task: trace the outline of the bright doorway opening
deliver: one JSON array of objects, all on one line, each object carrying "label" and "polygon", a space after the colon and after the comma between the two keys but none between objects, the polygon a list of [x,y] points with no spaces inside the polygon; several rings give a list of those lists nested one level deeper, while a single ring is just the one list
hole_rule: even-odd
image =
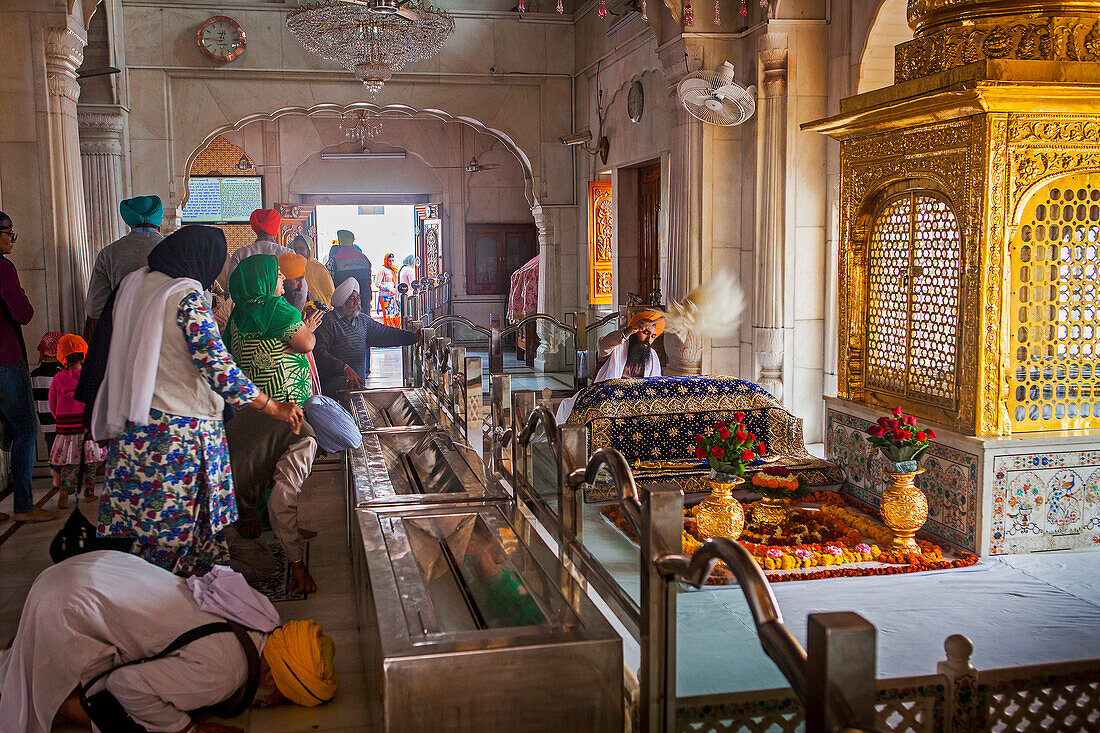
[{"label": "bright doorway opening", "polygon": [[327,263],[329,251],[336,243],[338,230],[345,229],[355,233],[355,243],[370,260],[372,276],[376,281],[371,286],[373,294],[369,312],[374,318],[379,319],[377,280],[387,253],[394,253],[394,266],[399,270],[404,260],[415,253],[415,214],[413,205],[318,205],[316,211],[318,234],[318,254],[321,261]]}]

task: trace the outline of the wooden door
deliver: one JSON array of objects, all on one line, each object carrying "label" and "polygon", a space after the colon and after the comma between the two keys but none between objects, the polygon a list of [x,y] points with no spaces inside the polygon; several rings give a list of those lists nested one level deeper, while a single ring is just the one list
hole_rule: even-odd
[{"label": "wooden door", "polygon": [[660,170],[660,162],[638,170],[638,212],[639,220],[638,233],[638,270],[637,292],[647,304],[650,300],[650,295],[658,286],[659,248]]},{"label": "wooden door", "polygon": [[508,295],[511,274],[536,255],[537,249],[537,238],[534,224],[468,224],[466,236],[467,274],[467,295]]}]

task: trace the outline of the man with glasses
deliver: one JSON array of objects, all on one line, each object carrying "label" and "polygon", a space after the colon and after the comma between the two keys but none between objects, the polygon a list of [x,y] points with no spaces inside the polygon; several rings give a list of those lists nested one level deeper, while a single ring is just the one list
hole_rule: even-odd
[{"label": "man with glasses", "polygon": [[[21,327],[29,323],[35,312],[20,284],[15,265],[6,258],[13,250],[17,237],[11,218],[0,211],[0,413],[13,430],[12,464],[14,484],[14,520],[22,522],[39,522],[52,520],[59,514],[34,507],[31,486],[32,472],[36,448],[38,425],[26,352]],[[0,520],[9,518],[0,514]]]}]

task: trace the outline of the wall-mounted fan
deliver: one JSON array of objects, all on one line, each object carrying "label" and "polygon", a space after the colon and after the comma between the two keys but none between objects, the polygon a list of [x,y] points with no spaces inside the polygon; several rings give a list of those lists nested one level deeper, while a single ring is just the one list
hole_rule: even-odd
[{"label": "wall-mounted fan", "polygon": [[677,91],[681,103],[688,112],[698,119],[709,124],[721,126],[733,126],[743,124],[755,113],[755,87],[747,88],[734,81],[734,66],[726,61],[713,72],[699,71],[689,74],[679,83]]},{"label": "wall-mounted fan", "polygon": [[420,19],[420,15],[411,7],[407,7],[412,4],[412,0],[340,0],[341,2],[366,7],[369,12],[384,15],[397,15],[407,19],[415,21]]},{"label": "wall-mounted fan", "polygon": [[468,173],[474,173],[486,170],[494,169],[499,167],[499,164],[494,163],[480,164],[476,157],[472,157],[470,162],[465,167],[465,171]]}]

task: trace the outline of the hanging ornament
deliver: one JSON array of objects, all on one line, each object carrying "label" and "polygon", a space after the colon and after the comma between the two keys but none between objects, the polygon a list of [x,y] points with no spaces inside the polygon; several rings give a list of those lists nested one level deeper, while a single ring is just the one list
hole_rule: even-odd
[{"label": "hanging ornament", "polygon": [[642,0],[641,7],[642,14],[641,16],[643,21],[648,20],[646,9],[646,0]]},{"label": "hanging ornament", "polygon": [[742,19],[742,26],[745,27],[748,12],[747,7],[747,0],[741,0],[740,5],[740,15]]},{"label": "hanging ornament", "polygon": [[715,0],[714,11],[715,11],[714,18],[714,22],[716,26],[721,26],[720,5],[719,0]]},{"label": "hanging ornament", "polygon": [[685,5],[684,9],[683,20],[684,26],[693,26],[694,22],[693,11],[690,0],[688,0]]},{"label": "hanging ornament", "polygon": [[517,7],[518,12],[522,14],[526,12],[526,9],[524,0],[519,0],[518,9]]},{"label": "hanging ornament", "polygon": [[[558,0],[556,8],[558,13],[561,14],[564,12],[563,0]],[[744,2],[744,0],[741,1]]]},{"label": "hanging ornament", "polygon": [[598,17],[603,18],[607,16],[607,12],[605,0],[598,0]]}]

